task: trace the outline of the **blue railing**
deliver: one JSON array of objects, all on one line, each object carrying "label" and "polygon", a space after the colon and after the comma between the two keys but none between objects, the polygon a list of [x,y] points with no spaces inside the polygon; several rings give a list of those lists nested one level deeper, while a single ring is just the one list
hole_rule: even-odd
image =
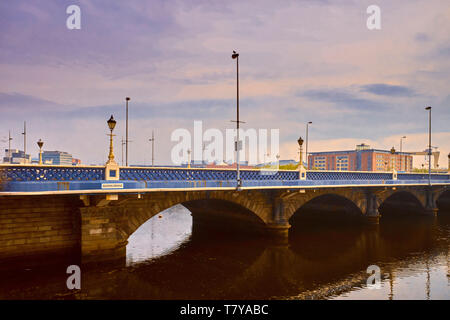
[{"label": "blue railing", "polygon": [[[109,182],[104,180],[105,167],[83,166],[70,167],[58,166],[4,165],[0,165],[0,190],[3,182],[3,191],[47,191],[108,189],[103,185]],[[392,173],[386,172],[359,172],[337,171],[307,171],[306,180],[299,180],[299,171],[241,170],[242,187],[274,187],[336,185],[365,185],[396,184],[407,185],[428,183],[428,174],[399,173],[396,180],[392,180]],[[120,168],[120,181],[108,181],[123,183],[122,189],[173,188],[193,188],[204,187],[211,188],[236,187],[236,169],[171,168],[128,168]],[[450,183],[450,174],[431,174],[433,183]]]},{"label": "blue railing", "polygon": [[[223,181],[230,180],[236,180],[237,175],[236,170],[225,169],[221,170],[215,169],[182,169],[160,168],[153,168],[149,169],[145,168],[122,168],[120,171],[120,180],[129,180],[140,181],[144,180],[155,181],[180,181],[187,180],[193,181],[198,180],[202,181],[207,180],[219,180]],[[240,170],[240,176],[242,180],[295,180],[299,179],[299,175],[298,171],[280,171],[258,170]]]},{"label": "blue railing", "polygon": [[105,167],[74,167],[52,166],[16,166],[0,166],[0,179],[6,181],[92,181],[104,179],[105,171]]}]

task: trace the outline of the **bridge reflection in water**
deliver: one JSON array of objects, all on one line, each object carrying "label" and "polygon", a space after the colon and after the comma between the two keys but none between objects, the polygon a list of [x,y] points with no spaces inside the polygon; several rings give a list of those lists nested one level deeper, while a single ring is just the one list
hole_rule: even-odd
[{"label": "bridge reflection in water", "polygon": [[[394,214],[405,212],[386,209],[378,226],[361,225],[351,220],[330,220],[327,215],[331,212],[344,215],[350,212],[336,200],[335,207],[329,209],[316,207],[314,203],[294,214],[289,242],[282,244],[267,239],[235,234],[214,232],[192,232],[192,219],[186,209],[180,205],[173,207],[150,219],[130,237],[127,247],[127,261],[120,265],[82,270],[82,289],[73,293],[65,289],[65,265],[57,265],[50,268],[26,270],[15,276],[5,271],[1,276],[0,299],[20,298],[119,299],[329,299],[337,298],[378,299],[449,299],[449,281],[450,213],[442,212],[434,219],[420,217],[404,219]],[[381,268],[382,289],[370,290],[366,287],[367,267],[374,264]]]}]

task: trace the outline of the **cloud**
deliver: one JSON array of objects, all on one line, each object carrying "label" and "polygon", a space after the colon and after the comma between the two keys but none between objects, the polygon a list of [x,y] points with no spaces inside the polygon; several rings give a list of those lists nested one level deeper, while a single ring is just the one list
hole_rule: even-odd
[{"label": "cloud", "polygon": [[362,86],[361,89],[364,92],[372,93],[373,94],[382,96],[397,97],[407,97],[414,96],[415,92],[411,89],[407,87],[398,85],[392,85],[380,83],[378,84],[371,84]]},{"label": "cloud", "polygon": [[[129,111],[133,161],[139,162],[149,149],[148,138],[153,128],[158,135],[158,163],[168,163],[170,159],[170,133],[177,127],[191,128],[193,120],[204,120],[206,126],[222,129],[235,126],[229,121],[236,117],[236,62],[230,58],[231,49],[239,51],[241,117],[246,128],[280,128],[281,141],[295,142],[299,135],[304,135],[306,121],[314,121],[309,133],[312,140],[343,139],[370,139],[378,141],[386,136],[405,135],[426,131],[427,120],[422,106],[433,105],[433,131],[447,131],[450,118],[448,82],[450,78],[448,30],[450,21],[446,4],[440,0],[419,0],[406,4],[383,0],[379,4],[384,14],[382,31],[373,32],[366,29],[366,5],[353,0],[327,1],[303,0],[286,0],[281,4],[270,0],[228,1],[135,1],[83,0],[35,1],[0,1],[0,89],[0,136],[7,135],[10,127],[16,143],[21,141],[20,131],[25,119],[32,140],[44,138],[47,146],[73,152],[86,163],[102,161],[107,157],[108,141],[105,135],[106,121],[112,113],[118,121],[116,132],[122,134],[125,115],[124,97],[132,97]],[[82,30],[66,29],[66,7],[71,4],[79,4],[82,14]]]},{"label": "cloud", "polygon": [[356,94],[348,92],[343,89],[314,89],[312,90],[308,90],[298,93],[299,96],[302,96],[315,101],[320,101],[332,103],[343,110],[348,109],[362,111],[378,111],[382,109],[386,109],[384,105],[374,100],[367,99],[360,97]]},{"label": "cloud", "polygon": [[429,42],[431,40],[430,36],[425,33],[418,33],[414,36],[414,40],[418,42]]}]

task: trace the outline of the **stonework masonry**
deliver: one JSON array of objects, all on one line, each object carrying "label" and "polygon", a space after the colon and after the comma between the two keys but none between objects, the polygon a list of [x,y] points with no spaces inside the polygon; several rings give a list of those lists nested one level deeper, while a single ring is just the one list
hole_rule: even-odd
[{"label": "stonework masonry", "polygon": [[177,204],[183,204],[192,212],[194,229],[201,229],[205,226],[234,230],[286,239],[290,228],[289,220],[305,203],[324,195],[334,195],[349,200],[359,211],[361,217],[372,223],[378,223],[380,205],[388,198],[400,191],[409,193],[416,198],[422,209],[424,214],[435,215],[437,210],[437,199],[445,192],[449,194],[447,187],[391,187],[382,186],[367,188],[358,187],[279,190],[259,190],[173,191],[162,191],[139,194],[102,195],[0,196],[0,260],[10,258],[29,256],[38,254],[79,253],[83,263],[113,260],[124,257],[129,236],[150,218]]}]

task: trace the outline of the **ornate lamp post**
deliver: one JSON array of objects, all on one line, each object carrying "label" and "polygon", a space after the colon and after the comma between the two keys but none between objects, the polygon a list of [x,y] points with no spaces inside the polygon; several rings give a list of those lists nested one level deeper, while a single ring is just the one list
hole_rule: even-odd
[{"label": "ornate lamp post", "polygon": [[301,136],[297,141],[299,145],[300,150],[299,154],[300,152],[299,174],[300,180],[306,180],[306,170],[304,166],[303,165],[303,143],[304,141]]},{"label": "ornate lamp post", "polygon": [[392,147],[390,151],[392,156],[391,155],[392,161],[391,161],[392,163],[392,171],[396,170],[395,169],[395,151],[396,151],[394,147]]},{"label": "ornate lamp post", "polygon": [[448,155],[448,172],[450,175],[450,152]]},{"label": "ornate lamp post", "polygon": [[299,165],[302,166],[303,166],[302,160],[303,154],[303,146],[302,148],[304,140],[303,141],[302,137],[299,137],[299,139],[297,141],[299,145],[300,150],[300,154]]},{"label": "ornate lamp post", "polygon": [[44,143],[40,138],[39,141],[38,140],[37,144],[40,150],[39,151],[39,165],[42,165],[43,164],[42,159],[42,148]]},{"label": "ornate lamp post", "polygon": [[397,173],[395,163],[395,151],[396,151],[394,147],[392,147],[390,151],[392,156],[392,178],[393,180],[397,180]]},{"label": "ornate lamp post", "polygon": [[113,115],[112,114],[110,118],[107,122],[108,126],[110,130],[110,148],[109,153],[108,160],[107,164],[115,163],[114,159],[113,148],[113,133],[112,133],[115,127],[116,123],[116,122],[113,117]]},{"label": "ornate lamp post", "polygon": [[[109,150],[108,161],[106,162],[105,175],[105,180],[118,180],[120,179],[119,170],[119,165],[114,161],[113,144],[113,135],[114,137],[113,131],[116,125],[116,119],[115,121],[112,114],[110,118],[107,122],[110,133],[111,134],[107,134],[110,136],[110,146]],[[107,195],[107,199],[113,200],[117,200],[117,195]]]},{"label": "ornate lamp post", "polygon": [[187,151],[188,155],[188,159],[187,168],[190,168],[191,167],[190,163],[191,165],[191,156],[190,158],[191,151],[189,148]]}]

